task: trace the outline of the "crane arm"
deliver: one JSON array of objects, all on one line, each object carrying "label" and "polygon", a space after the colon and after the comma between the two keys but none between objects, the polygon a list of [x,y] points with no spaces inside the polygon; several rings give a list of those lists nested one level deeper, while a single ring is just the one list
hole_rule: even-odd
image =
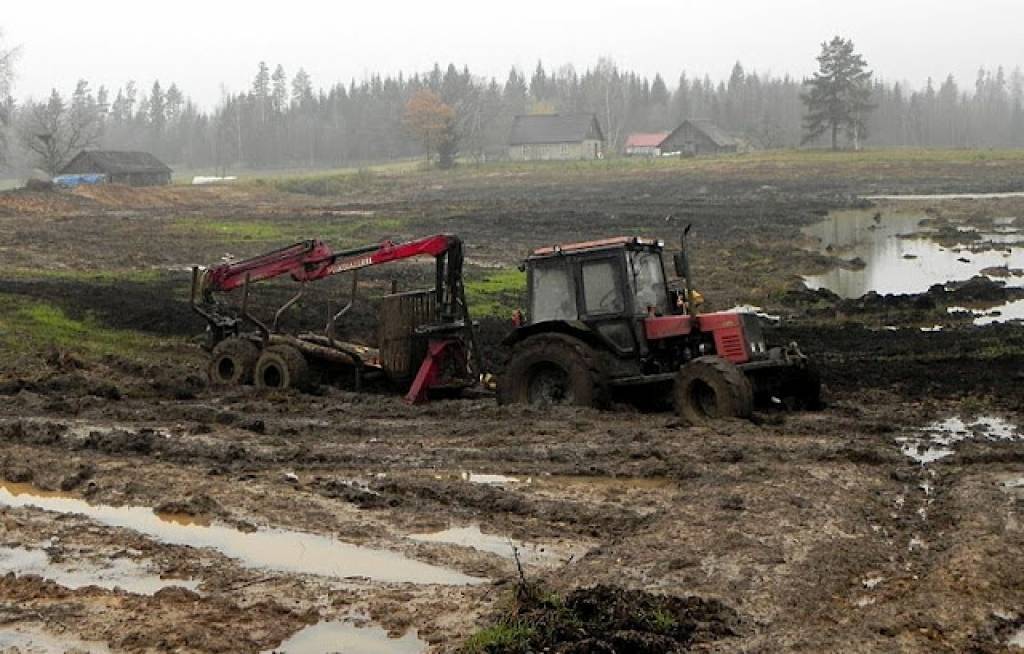
[{"label": "crane arm", "polygon": [[222,264],[209,269],[203,274],[202,287],[204,291],[228,292],[242,286],[246,281],[255,282],[289,274],[295,281],[316,281],[332,275],[422,255],[438,256],[456,250],[461,241],[456,236],[440,234],[398,244],[391,241],[361,247],[335,253],[324,243],[318,240],[307,240],[261,255],[241,261]]}]

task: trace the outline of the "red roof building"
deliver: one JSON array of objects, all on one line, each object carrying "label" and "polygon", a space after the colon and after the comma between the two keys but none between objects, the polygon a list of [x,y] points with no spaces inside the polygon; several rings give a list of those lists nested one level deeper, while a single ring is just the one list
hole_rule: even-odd
[{"label": "red roof building", "polygon": [[625,155],[650,156],[658,156],[661,152],[660,148],[663,141],[669,136],[669,132],[658,132],[654,133],[635,133],[628,135],[625,144]]}]

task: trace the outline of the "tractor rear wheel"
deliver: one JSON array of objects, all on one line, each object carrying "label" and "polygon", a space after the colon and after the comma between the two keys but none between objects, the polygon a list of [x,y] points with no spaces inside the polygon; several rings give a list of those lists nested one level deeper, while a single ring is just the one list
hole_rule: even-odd
[{"label": "tractor rear wheel", "polygon": [[290,389],[306,390],[311,384],[311,375],[308,362],[299,350],[289,345],[276,345],[265,349],[256,363],[254,378],[256,386],[263,389],[283,390]]},{"label": "tractor rear wheel", "polygon": [[252,382],[255,366],[260,354],[256,345],[249,341],[238,337],[232,337],[221,341],[213,348],[207,368],[208,379],[212,386],[223,386],[248,384]]},{"label": "tractor rear wheel", "polygon": [[517,345],[503,375],[499,378],[497,391],[499,404],[566,405],[600,407],[607,403],[607,389],[597,354],[588,345],[577,339],[563,334],[543,334],[528,338]]},{"label": "tractor rear wheel", "polygon": [[676,413],[694,425],[716,419],[729,418],[750,418],[753,406],[753,390],[750,382],[740,369],[733,364],[717,356],[705,356],[693,360],[682,366],[677,376],[673,391]]}]

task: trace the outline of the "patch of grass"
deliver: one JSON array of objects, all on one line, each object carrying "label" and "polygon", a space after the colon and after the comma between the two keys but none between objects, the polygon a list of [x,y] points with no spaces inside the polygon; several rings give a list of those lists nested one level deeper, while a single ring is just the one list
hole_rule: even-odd
[{"label": "patch of grass", "polygon": [[467,299],[471,315],[475,317],[491,316],[500,317],[507,317],[516,307],[526,290],[526,274],[516,269],[503,269],[490,273],[481,278],[467,280],[465,284]]},{"label": "patch of grass", "polygon": [[0,270],[0,275],[7,279],[30,280],[53,280],[108,284],[127,281],[141,283],[149,283],[159,281],[167,272],[153,269],[124,270],[102,269],[92,270],[70,269],[43,269],[9,268]]},{"label": "patch of grass", "polygon": [[459,650],[460,654],[485,654],[496,651],[501,652],[520,651],[525,652],[529,651],[530,638],[534,635],[534,630],[527,625],[518,621],[513,621],[494,625],[481,630],[468,639]]},{"label": "patch of grass", "polygon": [[261,241],[282,240],[286,235],[279,225],[274,224],[263,221],[249,221],[245,222],[202,218],[183,218],[178,220],[173,224],[173,228],[180,231],[231,240]]},{"label": "patch of grass", "polygon": [[54,347],[97,355],[110,354],[133,355],[153,350],[157,340],[132,331],[110,329],[101,326],[91,318],[76,320],[67,315],[58,307],[45,303],[30,301],[12,295],[0,295],[0,341],[6,349],[17,352],[28,352],[49,347]]},{"label": "patch of grass", "polygon": [[661,608],[656,608],[652,613],[648,615],[648,622],[652,630],[656,633],[666,634],[671,632],[677,626],[677,620],[671,613]]}]

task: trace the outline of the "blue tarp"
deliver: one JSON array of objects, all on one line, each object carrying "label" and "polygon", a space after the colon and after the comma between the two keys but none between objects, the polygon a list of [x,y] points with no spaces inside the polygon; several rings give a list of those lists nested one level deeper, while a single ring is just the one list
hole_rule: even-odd
[{"label": "blue tarp", "polygon": [[105,174],[71,174],[67,175],[61,175],[53,178],[53,183],[58,186],[64,188],[72,188],[83,185],[93,185],[105,183],[107,178]]}]

